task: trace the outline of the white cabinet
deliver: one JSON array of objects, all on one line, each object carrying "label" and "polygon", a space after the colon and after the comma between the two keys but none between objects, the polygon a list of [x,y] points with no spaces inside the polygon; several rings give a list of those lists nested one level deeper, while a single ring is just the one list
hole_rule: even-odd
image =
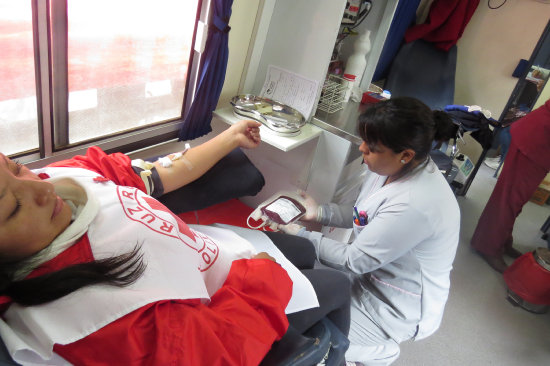
[{"label": "white cabinet", "polygon": [[[257,94],[261,91],[268,66],[271,64],[320,82],[317,100],[326,75],[346,5],[345,0],[265,0],[258,19],[255,37],[249,57],[249,62],[241,88],[243,93]],[[373,0],[373,6],[367,17],[355,30],[360,33],[367,29],[371,31],[371,50],[367,57],[367,65],[362,80],[362,88],[367,89],[370,84],[399,0]],[[342,55],[345,60],[351,53],[354,36],[349,36],[343,41]]]},{"label": "white cabinet", "polygon": [[[328,68],[346,5],[346,0],[264,0],[256,20],[256,26],[239,93],[260,94],[269,64],[320,82],[316,100],[318,101]],[[351,151],[358,148],[351,140],[324,129],[315,139],[303,144],[297,144],[295,148],[281,151],[280,147],[266,138],[267,146],[246,153],[266,176],[267,185],[258,197],[245,199],[245,203],[253,206],[279,190],[297,188],[305,189],[320,202],[330,201],[334,196],[344,169]],[[371,32],[371,50],[367,58],[367,67],[362,79],[363,89],[368,89],[388,31],[398,0],[373,0],[373,8],[367,17],[356,30],[360,32],[368,28]],[[229,123],[223,112],[216,115],[217,119]],[[343,42],[353,43],[353,36]]]},{"label": "white cabinet", "polygon": [[265,0],[262,13],[258,21],[258,26],[243,87],[243,93],[259,94],[264,82],[268,66],[273,65],[301,75],[307,78],[319,81],[319,87],[321,87],[327,71],[333,46],[336,39],[346,2],[341,0]]}]

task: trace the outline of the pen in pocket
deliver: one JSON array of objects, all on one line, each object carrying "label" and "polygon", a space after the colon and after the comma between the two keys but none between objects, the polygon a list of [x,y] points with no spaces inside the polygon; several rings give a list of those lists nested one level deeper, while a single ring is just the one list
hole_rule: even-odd
[{"label": "pen in pocket", "polygon": [[367,224],[367,215],[365,211],[360,211],[359,214],[359,224],[363,226]]}]

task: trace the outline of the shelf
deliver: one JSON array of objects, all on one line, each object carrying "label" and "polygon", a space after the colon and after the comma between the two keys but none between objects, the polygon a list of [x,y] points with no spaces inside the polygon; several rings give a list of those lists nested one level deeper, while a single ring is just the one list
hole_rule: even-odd
[{"label": "shelf", "polygon": [[357,145],[361,145],[363,141],[357,132],[357,120],[359,116],[366,109],[367,105],[351,101],[344,103],[344,107],[342,110],[332,113],[328,113],[318,109],[312,121],[312,123],[321,128],[337,135]]},{"label": "shelf", "polygon": [[[318,137],[322,133],[322,129],[308,122],[303,126],[299,135],[291,137],[280,136],[274,133],[265,126],[264,125],[260,126],[260,133],[262,141],[283,151],[289,151],[305,143]],[[227,107],[218,109],[213,112],[214,116],[231,125],[245,118],[235,116],[232,107]]]}]

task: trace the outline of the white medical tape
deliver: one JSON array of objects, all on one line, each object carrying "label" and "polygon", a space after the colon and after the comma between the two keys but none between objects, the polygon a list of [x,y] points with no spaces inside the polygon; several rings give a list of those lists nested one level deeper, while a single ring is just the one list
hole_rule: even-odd
[{"label": "white medical tape", "polygon": [[148,161],[145,161],[141,159],[135,159],[131,161],[131,165],[142,169],[145,170],[149,170],[154,167],[154,164]]},{"label": "white medical tape", "polygon": [[140,176],[143,182],[147,184],[145,184],[146,190],[148,195],[151,195],[154,190],[154,180],[152,179],[148,179],[152,174],[153,173],[149,170],[144,170],[140,172]]},{"label": "white medical tape", "polygon": [[[187,143],[185,144],[185,148],[183,151],[167,155],[167,156],[159,158],[158,161],[161,166],[165,168],[167,168],[171,167],[173,163],[172,162],[176,160],[178,160],[183,157],[183,155],[190,149],[190,145],[191,144]],[[184,160],[184,162],[190,171],[191,170],[193,166],[192,165],[189,161],[185,162]]]},{"label": "white medical tape", "polygon": [[185,164],[188,169],[188,170],[192,170],[194,167],[192,163],[184,157],[181,157],[181,161]]}]

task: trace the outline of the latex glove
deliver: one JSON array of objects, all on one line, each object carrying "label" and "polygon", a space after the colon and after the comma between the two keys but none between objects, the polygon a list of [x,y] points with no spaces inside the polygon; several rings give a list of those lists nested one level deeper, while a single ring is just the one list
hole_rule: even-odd
[{"label": "latex glove", "polygon": [[302,190],[298,191],[298,193],[303,199],[302,203],[303,203],[306,209],[306,214],[299,220],[306,221],[311,221],[316,222],[320,220],[319,210],[319,206],[315,199]]},{"label": "latex glove", "polygon": [[287,234],[296,235],[297,235],[299,231],[304,227],[300,225],[295,223],[289,223],[291,224],[283,225],[278,225],[277,228],[278,230],[283,232]]}]

